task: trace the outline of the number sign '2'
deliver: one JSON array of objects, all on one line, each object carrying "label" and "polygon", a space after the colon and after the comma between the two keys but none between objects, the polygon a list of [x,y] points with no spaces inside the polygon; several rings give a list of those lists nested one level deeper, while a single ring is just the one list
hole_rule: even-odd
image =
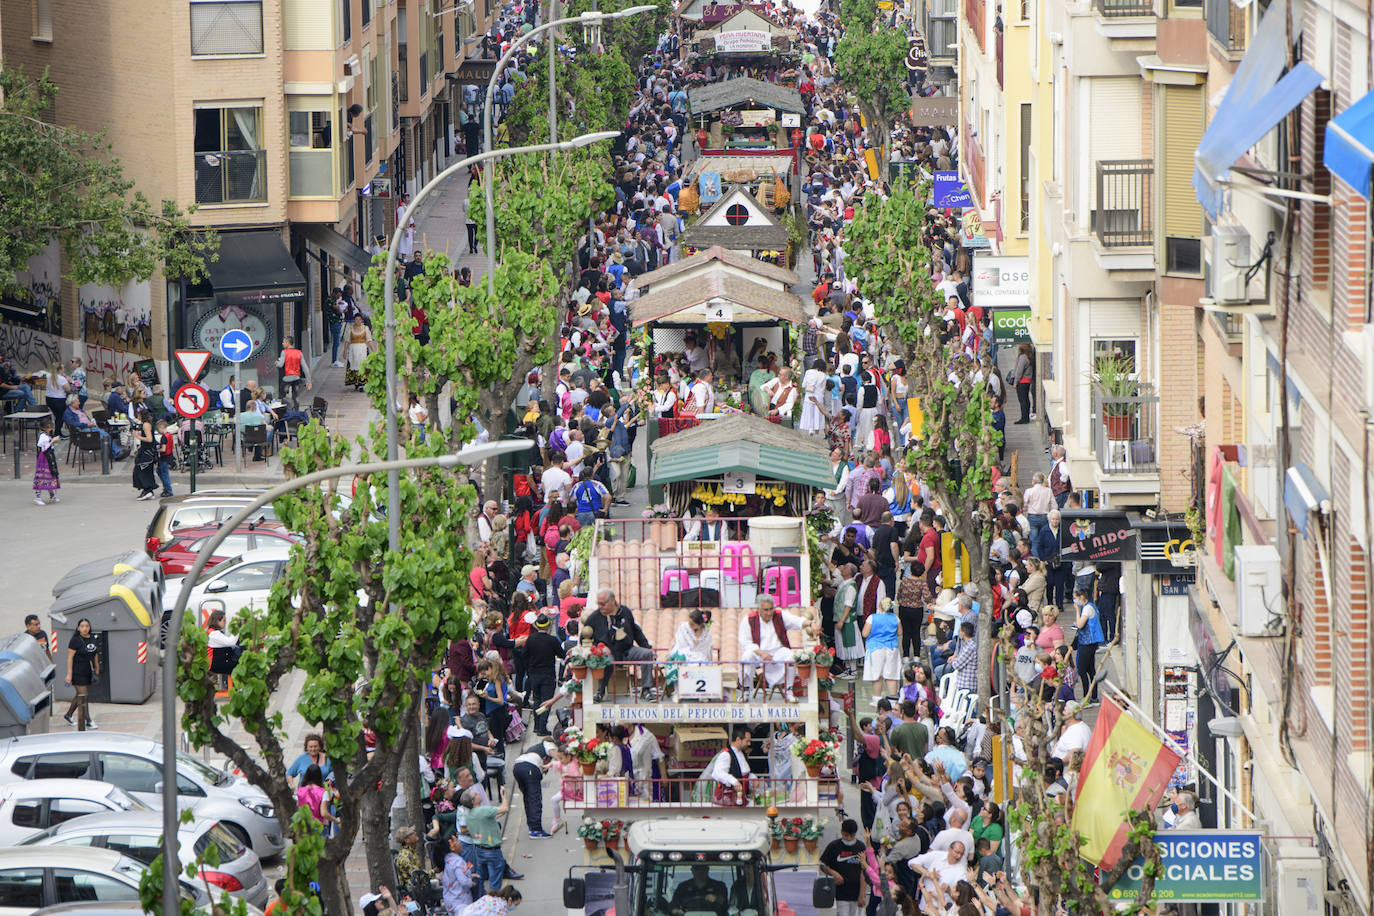
[{"label": "number sign '2'", "polygon": [[682,669],[679,682],[679,692],[683,699],[698,700],[719,699],[723,698],[722,675],[722,665],[685,665]]}]

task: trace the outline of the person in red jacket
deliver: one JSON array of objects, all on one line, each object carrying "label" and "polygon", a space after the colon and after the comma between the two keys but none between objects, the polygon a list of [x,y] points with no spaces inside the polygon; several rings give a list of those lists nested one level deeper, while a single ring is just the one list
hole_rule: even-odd
[{"label": "person in red jacket", "polygon": [[277,366],[282,372],[283,394],[289,394],[292,408],[299,411],[299,402],[298,391],[300,382],[304,381],[308,391],[312,386],[307,367],[301,350],[295,346],[293,338],[288,336],[283,339],[281,352],[277,361]]}]

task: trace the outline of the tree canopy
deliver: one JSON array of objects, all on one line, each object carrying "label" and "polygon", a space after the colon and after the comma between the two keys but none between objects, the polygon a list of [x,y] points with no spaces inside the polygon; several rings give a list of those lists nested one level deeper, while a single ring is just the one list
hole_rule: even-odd
[{"label": "tree canopy", "polygon": [[180,206],[167,199],[156,205],[135,189],[103,136],[46,121],[59,88],[45,74],[35,80],[16,69],[0,69],[0,256],[0,289],[16,290],[16,274],[27,269],[28,261],[56,240],[63,253],[69,276],[75,283],[118,286],[131,280],[147,280],[161,264],[168,275],[198,280],[205,274],[205,260],[216,256],[217,243],[213,233],[193,230]]},{"label": "tree canopy", "polygon": [[884,161],[893,120],[909,107],[910,101],[905,84],[907,44],[903,31],[889,27],[885,13],[878,8],[877,0],[841,0],[841,19],[845,24],[845,30],[835,49],[835,65],[841,83],[854,94],[868,124],[872,145],[880,151],[879,160]]}]

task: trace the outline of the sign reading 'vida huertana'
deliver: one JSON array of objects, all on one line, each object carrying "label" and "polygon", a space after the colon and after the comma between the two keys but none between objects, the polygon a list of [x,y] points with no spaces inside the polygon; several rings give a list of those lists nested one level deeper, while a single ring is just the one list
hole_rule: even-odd
[{"label": "sign reading 'vida huertana'", "polygon": [[[1261,834],[1257,832],[1212,830],[1168,830],[1155,833],[1154,842],[1159,846],[1164,874],[1154,885],[1153,900],[1173,902],[1231,902],[1258,901],[1263,898]],[[1130,866],[1121,880],[1111,889],[1110,896],[1115,900],[1134,899],[1139,890],[1144,868],[1144,859],[1139,859]]]}]

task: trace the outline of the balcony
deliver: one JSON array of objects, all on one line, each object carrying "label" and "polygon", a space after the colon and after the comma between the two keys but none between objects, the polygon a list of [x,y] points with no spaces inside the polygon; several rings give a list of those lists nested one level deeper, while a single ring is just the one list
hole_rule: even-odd
[{"label": "balcony", "polygon": [[196,204],[261,203],[266,200],[265,150],[236,150],[232,151],[199,151],[194,154],[195,200]]},{"label": "balcony", "polygon": [[303,197],[324,198],[334,198],[338,196],[335,190],[333,172],[335,153],[333,149],[318,149],[316,150],[292,150],[289,154],[289,195],[293,198]]},{"label": "balcony", "polygon": [[1142,384],[1138,395],[1133,397],[1103,396],[1095,387],[1092,392],[1092,421],[1094,449],[1100,470],[1106,474],[1158,474],[1157,440],[1158,436],[1158,397],[1150,386]]},{"label": "balcony", "polygon": [[1112,19],[1148,17],[1153,17],[1155,13],[1153,0],[1093,0],[1093,8],[1097,15],[1103,18]]},{"label": "balcony", "polygon": [[1100,244],[1103,248],[1144,247],[1153,246],[1153,160],[1112,160],[1096,162],[1096,206],[1093,212],[1093,226]]}]

